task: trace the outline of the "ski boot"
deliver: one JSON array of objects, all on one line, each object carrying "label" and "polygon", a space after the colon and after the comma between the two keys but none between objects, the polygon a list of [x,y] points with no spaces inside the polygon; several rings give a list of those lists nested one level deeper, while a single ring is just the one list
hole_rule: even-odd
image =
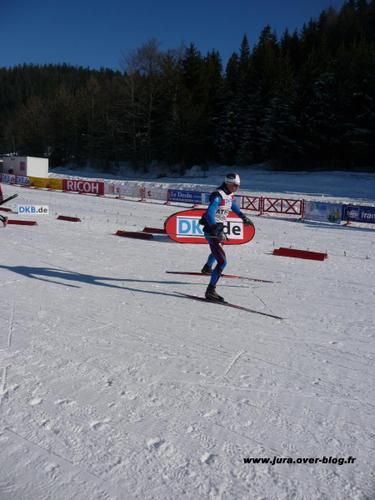
[{"label": "ski boot", "polygon": [[209,264],[205,264],[201,270],[201,273],[207,275],[211,275],[212,271],[212,269],[207,265]]},{"label": "ski boot", "polygon": [[217,294],[216,291],[216,287],[211,285],[208,285],[207,290],[206,288],[205,296],[207,300],[217,302],[225,302],[224,298]]}]

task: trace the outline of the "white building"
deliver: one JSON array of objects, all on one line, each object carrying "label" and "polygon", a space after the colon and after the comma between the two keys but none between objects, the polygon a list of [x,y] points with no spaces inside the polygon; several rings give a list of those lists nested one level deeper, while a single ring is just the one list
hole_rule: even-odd
[{"label": "white building", "polygon": [[48,178],[49,164],[48,158],[43,158],[26,156],[22,157],[18,156],[4,156],[3,159],[3,165],[2,169],[4,174],[13,174],[19,176],[37,177],[44,178]]}]

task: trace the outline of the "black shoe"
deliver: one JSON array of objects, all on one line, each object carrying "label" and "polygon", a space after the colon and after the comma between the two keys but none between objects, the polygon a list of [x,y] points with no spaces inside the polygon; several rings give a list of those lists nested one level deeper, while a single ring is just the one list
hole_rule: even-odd
[{"label": "black shoe", "polygon": [[205,293],[205,296],[207,300],[218,302],[223,302],[225,301],[224,298],[217,294],[216,291],[215,287],[209,284]]},{"label": "black shoe", "polygon": [[209,264],[205,264],[201,270],[201,273],[207,275],[211,275],[212,271],[212,269],[207,265]]}]

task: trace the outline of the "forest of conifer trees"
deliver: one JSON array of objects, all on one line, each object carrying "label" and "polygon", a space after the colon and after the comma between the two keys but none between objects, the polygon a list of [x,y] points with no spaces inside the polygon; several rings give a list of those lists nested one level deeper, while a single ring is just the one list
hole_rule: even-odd
[{"label": "forest of conifer trees", "polygon": [[374,166],[375,150],[375,0],[348,0],[339,12],[331,8],[322,12],[319,18],[306,23],[300,32],[286,32],[278,39],[270,26],[264,28],[255,46],[250,47],[245,35],[237,53],[233,53],[224,69],[219,52],[215,51],[202,55],[194,44],[175,50],[162,51],[154,38],[122,59],[119,71],[107,69],[96,70],[62,64],[26,65],[0,69],[0,153],[14,152],[21,155],[48,156],[52,166],[70,163],[83,164],[87,162],[108,170],[123,161],[131,162],[135,167],[146,169],[156,162],[181,166],[181,171],[194,164],[206,165],[212,163],[247,165],[270,160],[277,168],[331,168],[350,169]]}]

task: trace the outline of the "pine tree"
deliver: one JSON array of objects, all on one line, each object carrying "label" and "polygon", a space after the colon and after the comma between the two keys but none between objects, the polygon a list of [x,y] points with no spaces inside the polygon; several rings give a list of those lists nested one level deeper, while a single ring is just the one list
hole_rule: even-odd
[{"label": "pine tree", "polygon": [[222,86],[220,97],[220,105],[216,121],[216,131],[214,141],[217,150],[217,154],[219,161],[232,166],[235,162],[236,153],[238,149],[238,108],[236,104],[236,100],[238,92],[238,85],[239,59],[237,54],[233,53],[229,59],[226,68],[225,75]]},{"label": "pine tree", "polygon": [[131,160],[136,165],[142,166],[143,170],[147,170],[147,166],[152,160],[155,153],[153,145],[154,129],[154,116],[158,94],[160,87],[160,75],[162,54],[159,48],[159,41],[152,39],[141,47],[124,58],[123,63],[126,73],[124,81],[125,85],[125,102],[123,103],[126,111],[124,123],[125,133],[128,139]]},{"label": "pine tree", "polygon": [[49,126],[49,118],[42,99],[36,96],[28,98],[25,104],[20,106],[14,118],[13,127],[11,133],[14,139],[15,151],[22,155],[37,156],[44,157],[47,153]]}]

